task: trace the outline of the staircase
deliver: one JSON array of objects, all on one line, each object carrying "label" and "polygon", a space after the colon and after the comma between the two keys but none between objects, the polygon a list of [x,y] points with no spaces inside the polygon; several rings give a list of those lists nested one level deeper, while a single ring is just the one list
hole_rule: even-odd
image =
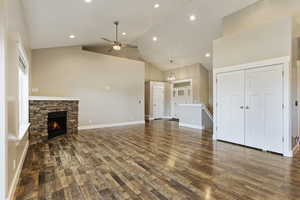
[{"label": "staircase", "polygon": [[202,110],[202,114],[203,118],[202,119],[202,123],[204,126],[205,130],[209,132],[213,132],[213,117],[212,113],[208,107],[204,105],[203,104]]}]

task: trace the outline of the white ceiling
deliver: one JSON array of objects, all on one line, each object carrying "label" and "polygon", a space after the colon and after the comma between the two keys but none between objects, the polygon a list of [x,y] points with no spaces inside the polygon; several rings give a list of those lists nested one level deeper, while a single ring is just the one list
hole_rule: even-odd
[{"label": "white ceiling", "polygon": [[[31,47],[34,49],[66,46],[96,44],[102,44],[101,37],[114,38],[114,32],[113,21],[120,20],[120,32],[126,31],[127,35],[120,37],[123,41],[137,43],[141,53],[146,60],[155,64],[164,70],[198,62],[202,63],[209,68],[211,64],[211,59],[205,57],[205,53],[212,51],[212,41],[221,35],[222,29],[222,18],[227,15],[233,12],[249,5],[258,0],[123,0],[119,1],[115,0],[94,0],[88,4],[81,0],[23,0],[24,8],[31,39]],[[197,19],[191,23],[188,18],[190,14],[196,15]],[[176,62],[171,65],[167,63],[170,57]],[[73,33],[77,38],[71,40],[68,36]],[[160,7],[157,9],[152,8],[155,3],[159,3]],[[159,37],[157,42],[152,41],[153,36]]]}]

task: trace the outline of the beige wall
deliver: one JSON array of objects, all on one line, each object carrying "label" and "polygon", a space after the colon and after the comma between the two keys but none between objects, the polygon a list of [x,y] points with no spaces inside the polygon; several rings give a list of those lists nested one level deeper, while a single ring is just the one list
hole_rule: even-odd
[{"label": "beige wall", "polygon": [[[7,112],[8,127],[7,140],[7,187],[6,194],[10,190],[12,186],[13,180],[16,174],[16,168],[20,165],[21,156],[25,148],[28,138],[26,134],[23,139],[19,140],[14,139],[19,135],[19,127],[18,123],[19,115],[18,110],[19,106],[18,97],[18,76],[17,69],[18,71],[17,58],[17,47],[16,42],[22,42],[27,52],[29,61],[30,61],[30,53],[29,42],[26,25],[24,19],[23,13],[22,6],[19,0],[7,0],[7,42],[7,53],[6,84],[7,94],[6,92]],[[16,164],[14,168],[14,160]]]},{"label": "beige wall", "polygon": [[32,88],[38,88],[38,92],[32,94],[36,96],[67,96],[80,98],[79,115],[80,126],[109,124],[133,121],[144,121],[144,74],[145,68],[143,62],[95,53],[81,50],[81,47],[67,47],[65,48],[58,48],[33,50],[32,55]]},{"label": "beige wall", "polygon": [[84,46],[83,49],[89,51],[102,54],[115,56],[118,57],[126,58],[141,61],[143,61],[142,57],[138,49],[136,48],[123,48],[119,51],[115,51],[110,49],[113,47],[109,46],[91,45],[89,46]]},{"label": "beige wall", "polygon": [[300,16],[300,0],[261,0],[256,3],[250,6],[224,18],[223,31],[224,36],[236,34],[240,32],[243,32],[248,29],[251,29],[259,25],[265,25],[275,22],[273,21],[278,21],[283,18],[286,18],[292,16],[299,18]]},{"label": "beige wall", "polygon": [[228,35],[218,39],[213,42],[213,68],[216,68],[229,66],[243,64],[251,62],[260,61],[265,59],[269,59],[278,57],[289,56],[291,55],[292,37],[292,18],[285,18],[267,25],[260,25],[255,27],[251,29],[246,29],[237,33],[238,34]]},{"label": "beige wall", "polygon": [[167,78],[170,72],[175,72],[176,78],[176,80],[192,79],[193,87],[193,97],[194,103],[199,103],[208,104],[209,100],[209,77],[208,70],[200,64],[196,64],[179,68],[167,71],[164,72],[165,80],[167,80]]},{"label": "beige wall", "polygon": [[111,47],[109,46],[101,46],[97,45],[99,46],[83,46],[82,49],[88,51],[103,54],[108,55],[135,60],[145,62],[145,81],[164,81],[164,73],[157,67],[152,64],[148,62],[144,61],[138,49],[132,48],[124,48],[120,51],[111,51]]},{"label": "beige wall", "polygon": [[164,73],[159,69],[155,66],[150,63],[146,62],[145,63],[145,81],[165,81]]},{"label": "beige wall", "polygon": [[300,100],[300,94],[299,89],[300,91],[299,82],[300,75],[299,72],[300,72],[298,63],[300,58],[299,53],[300,53],[299,49],[300,39],[299,41],[300,33],[300,26],[294,17],[293,21],[292,40],[292,82],[291,86],[292,86],[291,98],[293,103],[292,112],[292,134],[293,132],[292,139],[292,146],[294,147],[297,143],[297,138],[300,134],[298,130],[299,130],[300,119],[299,116],[300,115],[299,111],[299,107],[295,106],[295,102]]}]

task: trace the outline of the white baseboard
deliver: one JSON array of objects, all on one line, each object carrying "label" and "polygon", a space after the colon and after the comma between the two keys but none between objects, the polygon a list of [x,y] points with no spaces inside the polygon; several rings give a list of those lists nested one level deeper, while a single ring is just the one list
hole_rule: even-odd
[{"label": "white baseboard", "polygon": [[21,158],[18,166],[14,177],[10,188],[8,194],[7,200],[12,200],[14,196],[14,194],[16,190],[17,184],[18,186],[19,179],[23,166],[27,153],[29,146],[29,141],[27,141],[25,147],[21,156]]},{"label": "white baseboard", "polygon": [[77,129],[81,130],[85,130],[94,129],[105,128],[112,127],[125,126],[132,125],[141,124],[145,124],[145,121],[131,121],[129,122],[116,123],[110,124],[103,124],[95,125],[81,126]]},{"label": "white baseboard", "polygon": [[290,150],[287,152],[283,152],[283,155],[286,157],[293,157],[293,152],[294,151]]},{"label": "white baseboard", "polygon": [[202,126],[193,125],[184,123],[179,123],[179,126],[184,127],[192,128],[195,129],[204,130],[204,127]]},{"label": "white baseboard", "polygon": [[161,118],[166,119],[172,119],[172,117],[170,116],[164,116]]},{"label": "white baseboard", "polygon": [[[170,116],[162,116],[162,117],[158,119],[172,119],[172,117]],[[145,116],[146,119],[152,121],[150,120],[155,120],[155,118],[149,116]]]}]

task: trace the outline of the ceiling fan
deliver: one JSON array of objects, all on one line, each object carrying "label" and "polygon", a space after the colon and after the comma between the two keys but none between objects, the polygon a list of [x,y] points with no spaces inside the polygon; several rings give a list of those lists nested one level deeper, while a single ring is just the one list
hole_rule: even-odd
[{"label": "ceiling fan", "polygon": [[118,31],[119,21],[115,21],[114,24],[116,27],[116,37],[115,41],[110,40],[106,38],[101,38],[105,41],[111,44],[112,45],[112,49],[118,51],[119,51],[123,48],[138,48],[138,46],[124,43],[121,43],[118,39]]}]

